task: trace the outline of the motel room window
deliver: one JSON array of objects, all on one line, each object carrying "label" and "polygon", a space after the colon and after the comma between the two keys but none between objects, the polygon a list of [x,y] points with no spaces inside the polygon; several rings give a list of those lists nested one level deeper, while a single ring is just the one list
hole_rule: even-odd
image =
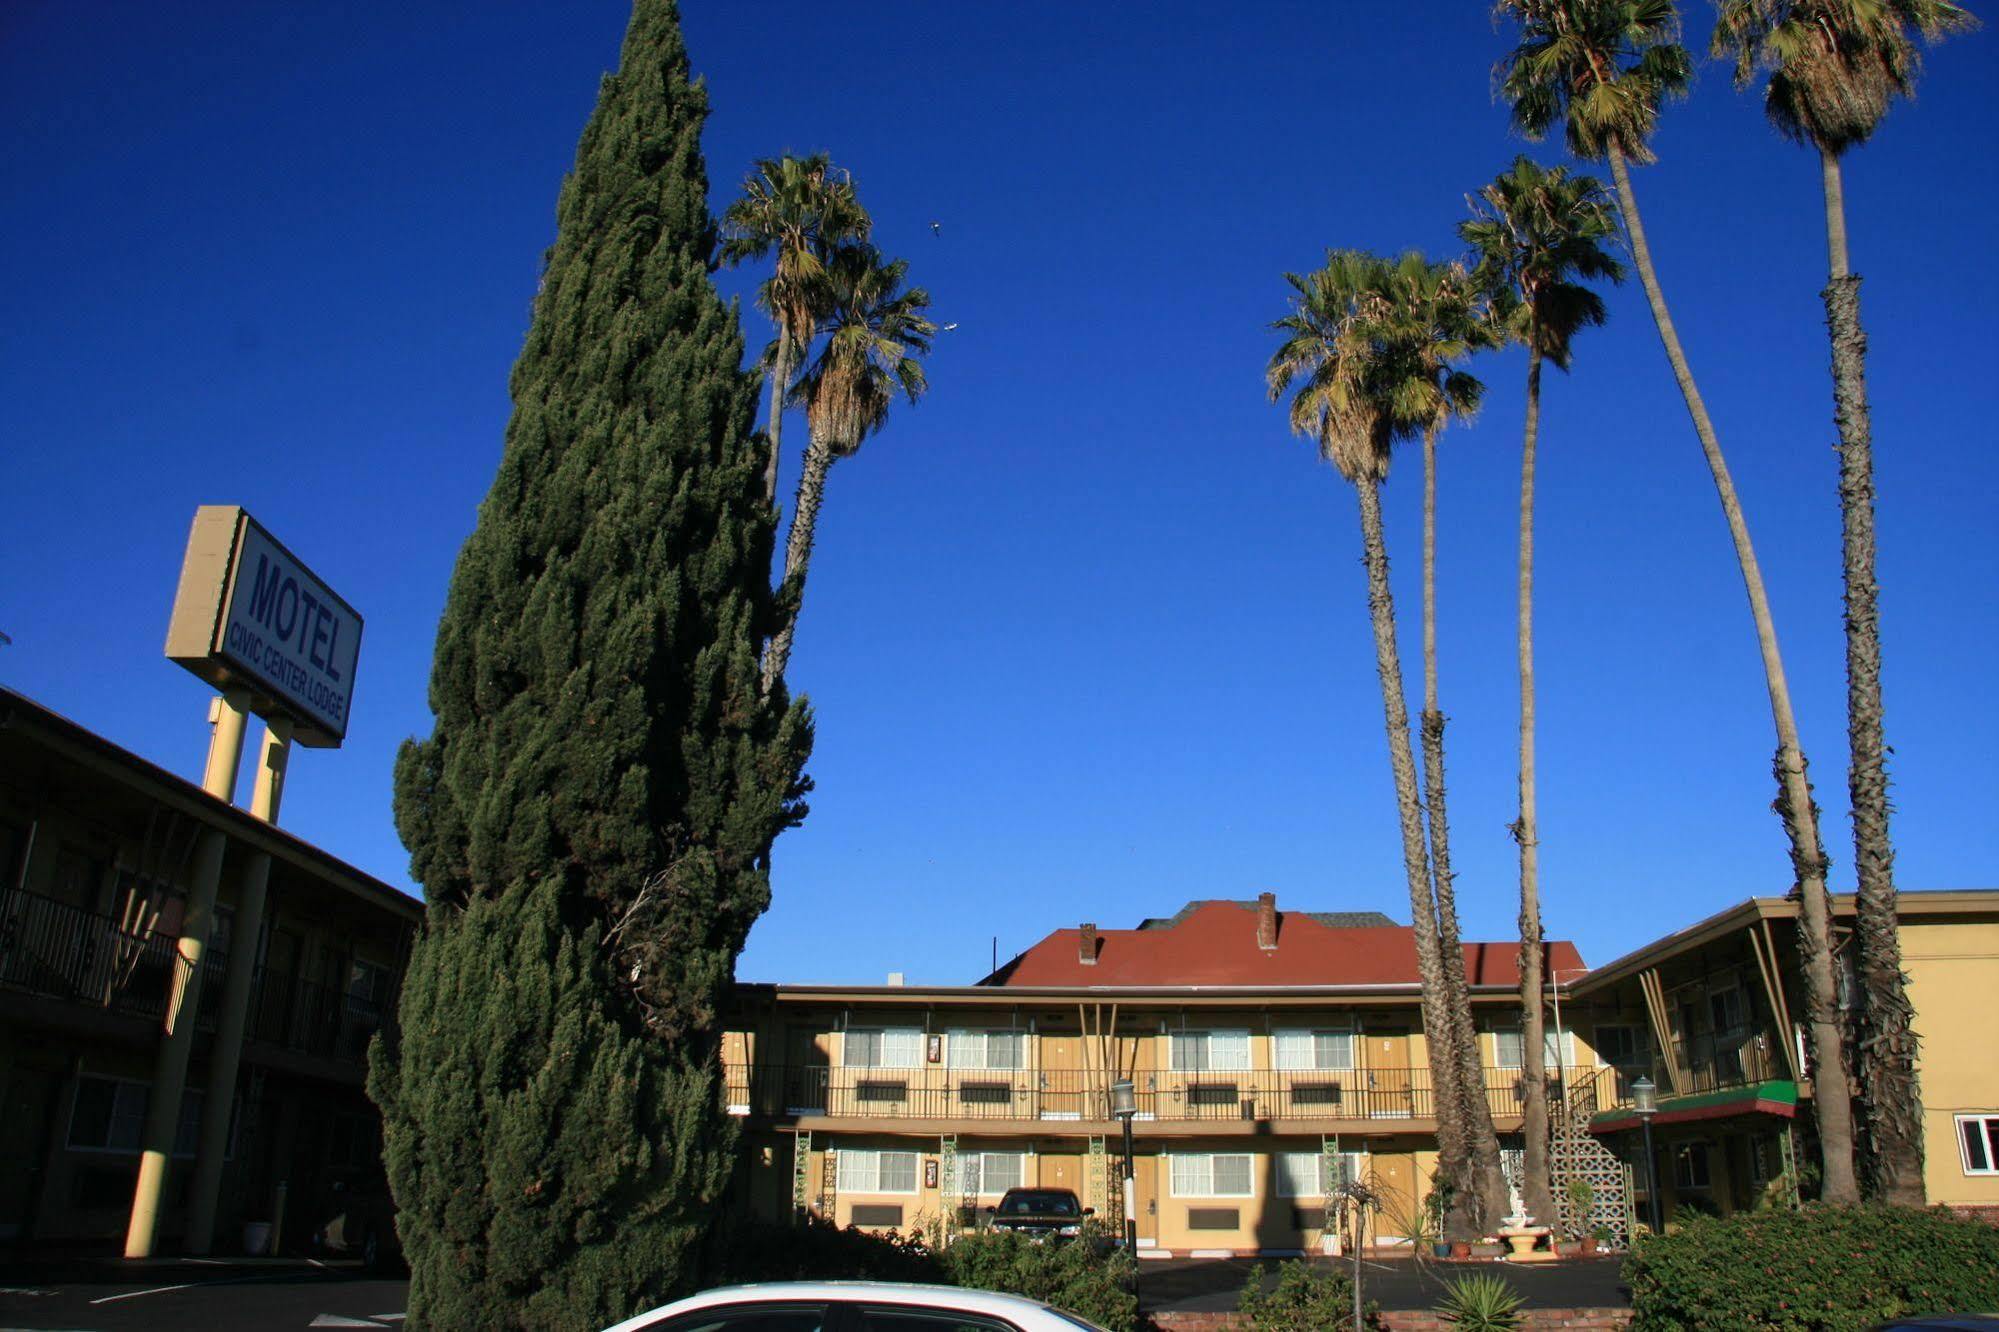
[{"label": "motel room window", "polygon": [[1682,1190],[1701,1191],[1711,1188],[1711,1177],[1709,1147],[1704,1143],[1690,1143],[1677,1147],[1674,1152],[1675,1187]]},{"label": "motel room window", "polygon": [[1999,1175],[1999,1113],[1956,1116],[1961,1152],[1965,1173],[1969,1175]]},{"label": "motel room window", "polygon": [[[1524,1035],[1518,1027],[1499,1027],[1494,1030],[1497,1066],[1504,1069],[1519,1069],[1524,1067]],[[1550,1024],[1544,1028],[1544,1065],[1549,1071],[1561,1067],[1573,1067],[1575,1063],[1574,1054],[1573,1032],[1565,1030],[1561,1033],[1561,1044],[1558,1048],[1556,1029]]]},{"label": "motel room window", "polygon": [[1713,991],[1708,996],[1710,1031],[1718,1036],[1730,1036],[1746,1031],[1750,1025],[1747,998],[1740,986],[1731,986]]},{"label": "motel room window", "polygon": [[1594,1028],[1593,1037],[1596,1056],[1599,1066],[1618,1067],[1646,1066],[1649,1062],[1639,1027],[1632,1024],[1599,1024]]},{"label": "motel room window", "polygon": [[1026,1154],[1022,1152],[960,1152],[958,1160],[961,1177],[960,1192],[966,1196],[998,1196],[1014,1188],[1024,1187],[1026,1172]]},{"label": "motel room window", "polygon": [[1363,1154],[1358,1152],[1342,1152],[1329,1157],[1322,1152],[1284,1152],[1277,1157],[1277,1196],[1293,1198],[1322,1198],[1335,1193],[1346,1184],[1361,1178],[1364,1168]]},{"label": "motel room window", "polygon": [[1250,1036],[1247,1030],[1175,1031],[1170,1038],[1171,1069],[1181,1072],[1246,1071],[1250,1068]]},{"label": "motel room window", "polygon": [[840,1149],[837,1154],[837,1186],[841,1191],[888,1194],[914,1194],[917,1190],[918,1154],[914,1152],[865,1149]]},{"label": "motel room window", "polygon": [[850,1068],[912,1069],[919,1066],[922,1049],[922,1032],[916,1028],[858,1028],[848,1030],[844,1036],[844,1063]]},{"label": "motel room window", "polygon": [[1273,1036],[1276,1069],[1283,1071],[1345,1071],[1354,1069],[1354,1038],[1351,1030],[1333,1029],[1286,1029],[1276,1031]]},{"label": "motel room window", "polygon": [[137,1153],[140,1149],[149,1099],[149,1086],[141,1082],[88,1075],[79,1076],[66,1146],[71,1150]]},{"label": "motel room window", "polygon": [[1222,1154],[1177,1153],[1170,1156],[1170,1179],[1173,1196],[1183,1198],[1252,1197],[1253,1191],[1252,1156],[1246,1153]]},{"label": "motel room window", "polygon": [[949,1066],[957,1069],[1014,1071],[1024,1068],[1025,1034],[1016,1031],[994,1030],[950,1029],[947,1034],[947,1055]]}]

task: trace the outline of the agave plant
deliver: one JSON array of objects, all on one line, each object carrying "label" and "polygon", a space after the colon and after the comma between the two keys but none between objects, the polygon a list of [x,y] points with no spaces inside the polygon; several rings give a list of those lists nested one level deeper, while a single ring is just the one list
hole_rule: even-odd
[{"label": "agave plant", "polygon": [[1434,1310],[1443,1320],[1466,1332],[1507,1332],[1520,1326],[1519,1311],[1525,1300],[1504,1278],[1493,1274],[1477,1274],[1463,1277],[1447,1285],[1445,1297]]}]

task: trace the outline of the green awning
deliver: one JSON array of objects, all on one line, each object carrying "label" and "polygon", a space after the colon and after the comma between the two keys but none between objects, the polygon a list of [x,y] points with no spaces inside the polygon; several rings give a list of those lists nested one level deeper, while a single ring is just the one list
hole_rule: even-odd
[{"label": "green awning", "polygon": [[[1681,1096],[1664,1096],[1659,1099],[1657,1112],[1652,1118],[1656,1126],[1759,1114],[1792,1118],[1797,1113],[1798,1085],[1791,1080],[1773,1080],[1743,1086]],[[1640,1118],[1628,1105],[1599,1112],[1591,1118],[1591,1131],[1600,1134],[1639,1128],[1643,1124]]]}]

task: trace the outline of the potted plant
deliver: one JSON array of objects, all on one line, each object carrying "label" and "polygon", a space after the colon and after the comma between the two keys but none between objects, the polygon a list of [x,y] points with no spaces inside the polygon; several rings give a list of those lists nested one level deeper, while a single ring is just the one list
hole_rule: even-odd
[{"label": "potted plant", "polygon": [[1610,1227],[1603,1225],[1598,1225],[1593,1230],[1589,1238],[1591,1252],[1607,1248],[1613,1241],[1614,1237]]},{"label": "potted plant", "polygon": [[1567,1182],[1565,1191],[1570,1207],[1569,1235],[1583,1253],[1593,1252],[1595,1242],[1591,1234],[1591,1215],[1594,1202],[1593,1186],[1585,1179],[1577,1178]]},{"label": "potted plant", "polygon": [[1581,1251],[1583,1242],[1580,1238],[1551,1238],[1553,1251],[1560,1257],[1574,1257]]},{"label": "potted plant", "polygon": [[1429,1191],[1424,1200],[1422,1222],[1425,1233],[1432,1242],[1432,1252],[1435,1257],[1444,1258],[1455,1256],[1455,1246],[1444,1238],[1444,1225],[1452,1195],[1452,1187],[1448,1182],[1438,1181]]},{"label": "potted plant", "polygon": [[1471,1257],[1492,1258],[1503,1257],[1507,1251],[1507,1245],[1496,1235],[1486,1235],[1471,1246]]}]

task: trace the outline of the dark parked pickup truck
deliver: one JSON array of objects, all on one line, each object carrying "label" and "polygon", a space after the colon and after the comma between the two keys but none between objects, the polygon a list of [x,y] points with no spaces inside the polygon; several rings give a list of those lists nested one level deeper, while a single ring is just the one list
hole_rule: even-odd
[{"label": "dark parked pickup truck", "polygon": [[1018,1188],[1007,1191],[996,1208],[991,1211],[990,1224],[995,1229],[1012,1231],[1035,1239],[1072,1238],[1081,1235],[1084,1219],[1094,1214],[1094,1209],[1082,1207],[1075,1192],[1067,1189],[1041,1188]]}]

